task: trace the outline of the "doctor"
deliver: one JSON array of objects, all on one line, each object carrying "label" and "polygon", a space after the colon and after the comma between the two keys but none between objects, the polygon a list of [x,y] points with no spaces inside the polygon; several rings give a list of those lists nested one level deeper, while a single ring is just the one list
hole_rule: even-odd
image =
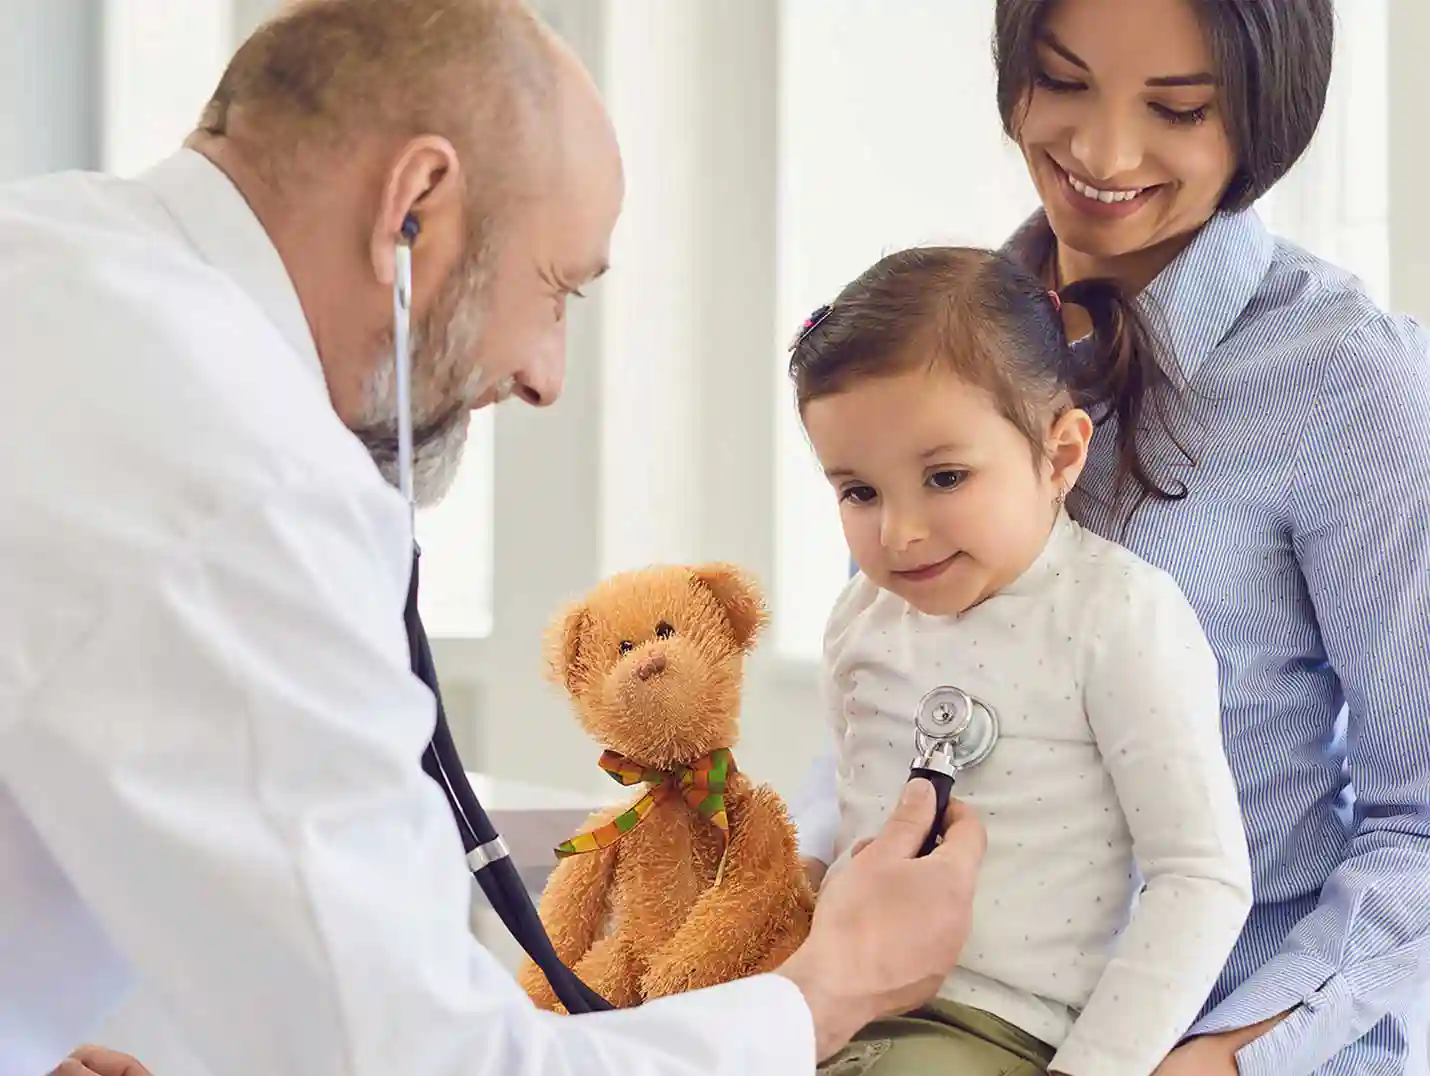
[{"label": "doctor", "polygon": [[[0,665],[0,1075],[47,1073],[137,983],[213,1074],[776,1076],[810,1071],[869,1020],[922,1002],[957,960],[984,838],[977,822],[954,811],[945,845],[927,859],[912,858],[934,816],[930,789],[919,782],[886,831],[824,895],[809,942],[778,972],[625,1011],[575,1018],[539,1013],[468,931],[470,880],[444,799],[417,763],[433,726],[433,697],[410,673],[402,617],[410,569],[408,507],[392,487],[396,393],[390,371],[395,246],[409,218],[415,222],[414,387],[419,501],[439,499],[455,469],[471,410],[510,395],[540,406],[561,393],[566,304],[602,272],[623,193],[619,155],[598,95],[575,59],[518,3],[493,0],[331,0],[294,4],[240,49],[187,147],[136,181],[92,175],[49,176],[0,191]],[[112,1071],[113,1058],[87,1054],[93,1071]]]}]

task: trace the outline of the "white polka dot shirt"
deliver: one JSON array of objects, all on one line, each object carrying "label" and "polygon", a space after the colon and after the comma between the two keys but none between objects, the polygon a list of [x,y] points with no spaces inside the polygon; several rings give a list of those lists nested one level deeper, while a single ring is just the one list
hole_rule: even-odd
[{"label": "white polka dot shirt", "polygon": [[1170,576],[1062,516],[1036,563],[1016,583],[959,617],[926,616],[860,575],[851,580],[831,615],[825,642],[825,683],[838,751],[839,826],[833,870],[839,869],[857,838],[877,832],[901,789],[914,756],[914,716],[925,693],[940,685],[961,688],[997,711],[1002,736],[989,759],[960,776],[954,792],[979,812],[990,840],[978,887],[973,928],[961,965],[942,987],[942,996],[992,1012],[1058,1049],[1052,1069],[1075,1076],[1147,1076],[1194,1021],[1240,933],[1251,903],[1250,867],[1235,786],[1222,748],[1216,663],[1193,611]]}]

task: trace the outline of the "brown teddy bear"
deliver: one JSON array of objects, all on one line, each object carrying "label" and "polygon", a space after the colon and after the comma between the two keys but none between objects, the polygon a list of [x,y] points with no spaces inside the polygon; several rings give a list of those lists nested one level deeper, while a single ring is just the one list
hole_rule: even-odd
[{"label": "brown teddy bear", "polygon": [[[549,674],[571,695],[581,726],[606,749],[599,764],[623,784],[645,786],[630,806],[596,813],[584,831],[557,848],[559,860],[541,899],[540,913],[559,957],[589,986],[619,1008],[772,970],[804,942],[815,898],[798,857],[794,830],[780,796],[737,771],[732,755],[741,697],[743,661],[768,618],[760,591],[741,571],[728,565],[654,567],[612,576],[554,620],[547,643]],[[541,970],[529,959],[520,972],[520,982],[539,1007],[561,1010]]]}]

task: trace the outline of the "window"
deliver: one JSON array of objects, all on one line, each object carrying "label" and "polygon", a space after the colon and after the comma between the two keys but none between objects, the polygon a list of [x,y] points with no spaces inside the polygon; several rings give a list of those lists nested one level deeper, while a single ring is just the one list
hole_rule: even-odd
[{"label": "window", "polygon": [[[788,0],[782,5],[779,136],[778,301],[781,349],[805,315],[883,253],[915,243],[954,241],[997,247],[1038,204],[1019,155],[1002,135],[996,111],[991,55],[992,5],[934,2],[871,5],[848,0]],[[1341,5],[1337,63],[1326,114],[1315,145],[1295,170],[1257,207],[1273,231],[1358,274],[1381,303],[1388,301],[1386,0],[1355,0]],[[791,407],[781,368],[777,425],[775,647],[783,658],[817,660],[826,616],[847,577],[848,558],[832,497]]]}]

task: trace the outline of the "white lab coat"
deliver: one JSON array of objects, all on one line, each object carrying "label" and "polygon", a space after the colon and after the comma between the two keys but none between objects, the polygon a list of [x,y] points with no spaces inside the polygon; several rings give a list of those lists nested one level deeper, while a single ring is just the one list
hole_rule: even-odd
[{"label": "white lab coat", "polygon": [[212,1076],[546,1076],[781,1076],[814,1070],[812,1018],[797,988],[769,975],[619,1013],[565,1018],[538,1013],[467,927],[471,882],[444,798],[417,764],[435,719],[431,694],[409,673],[402,615],[409,568],[405,506],[332,411],[306,319],[278,255],[236,189],[203,157],[185,150],[136,181],[89,175],[44,178],[0,190],[0,875],[0,1076],[38,1076],[85,1037],[131,985],[142,990]]}]

